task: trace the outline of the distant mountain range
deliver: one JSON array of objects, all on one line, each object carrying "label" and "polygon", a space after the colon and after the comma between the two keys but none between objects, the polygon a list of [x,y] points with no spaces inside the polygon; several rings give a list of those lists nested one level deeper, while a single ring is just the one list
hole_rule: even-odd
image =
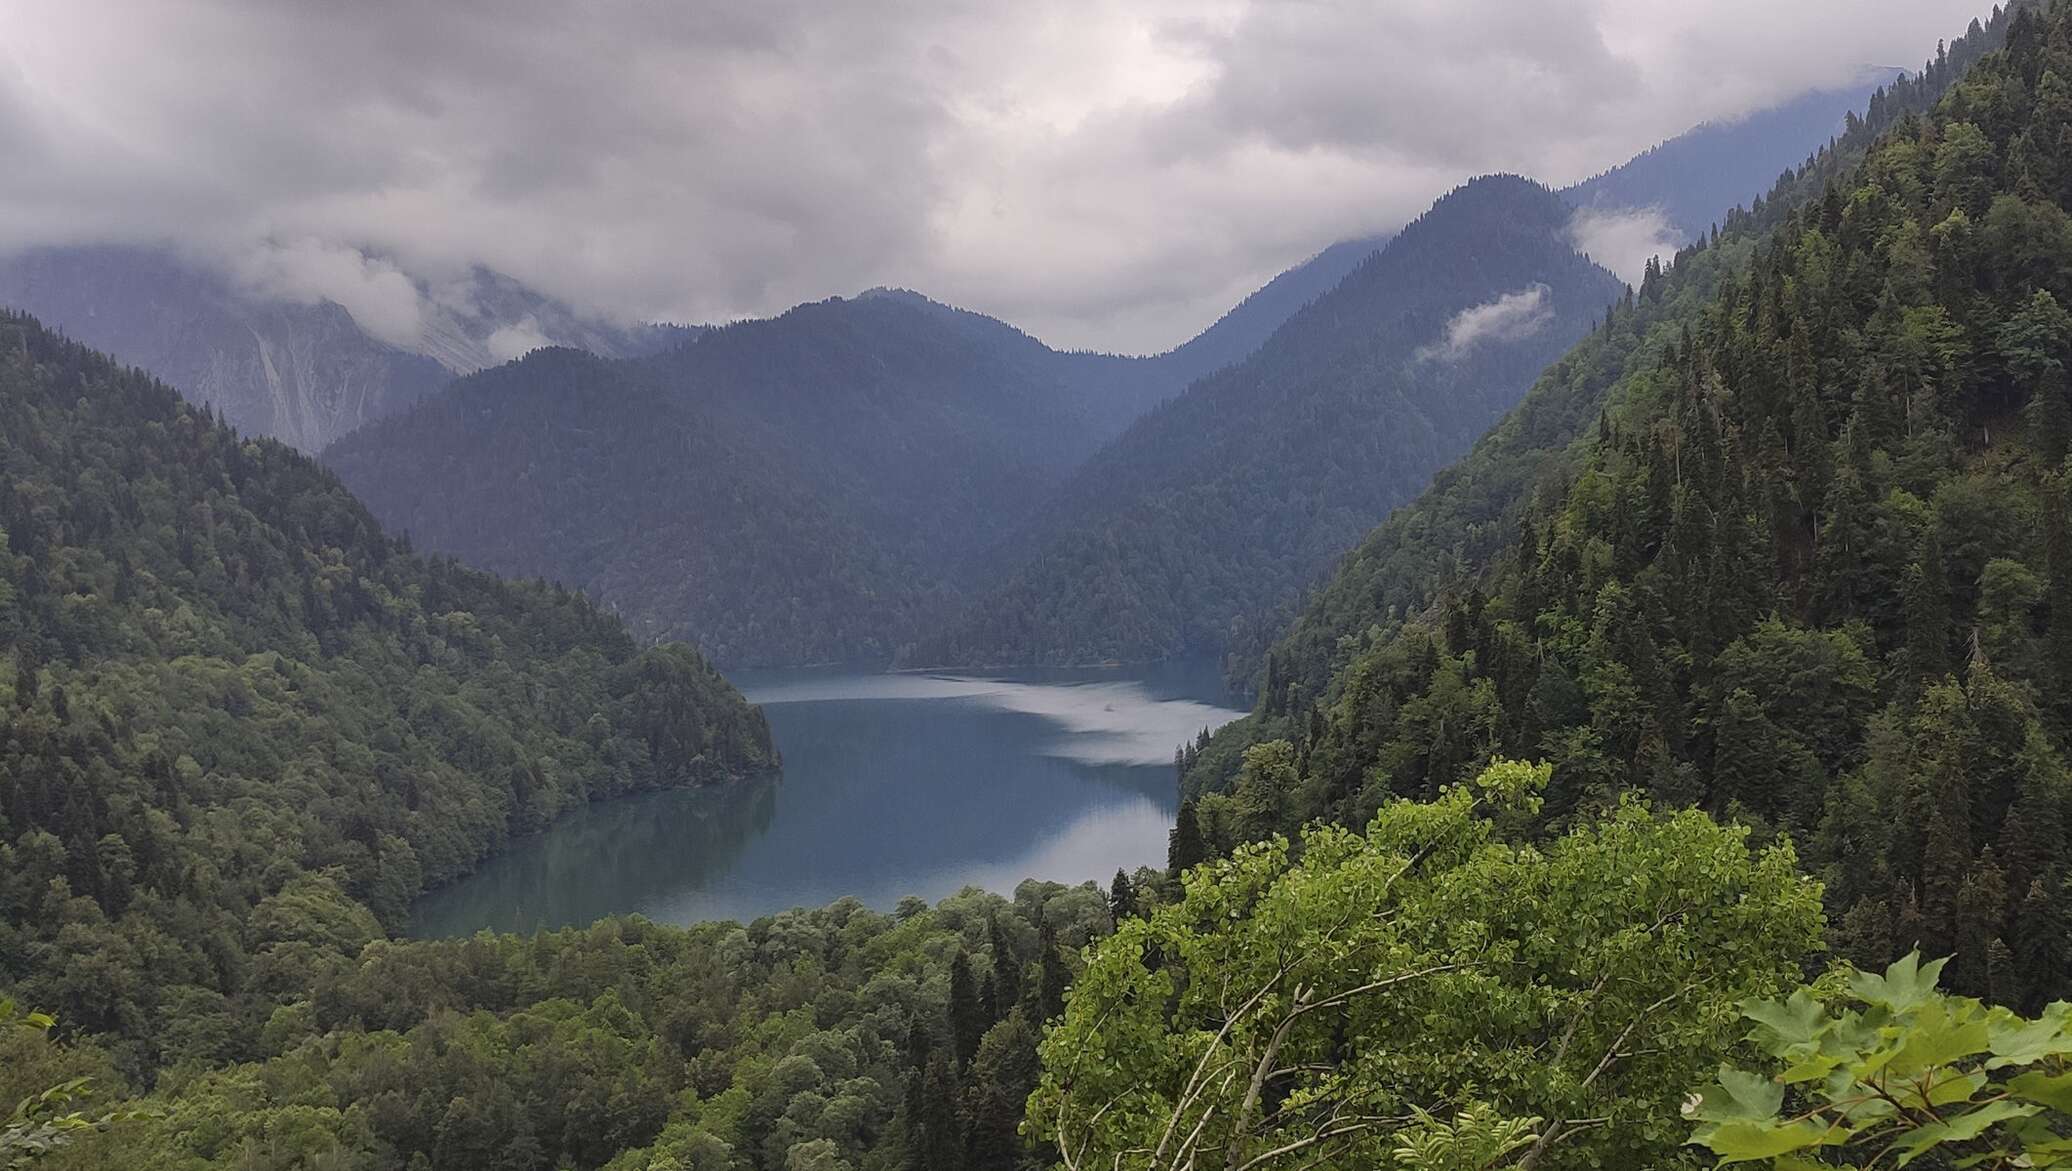
[{"label": "distant mountain range", "polygon": [[1604,212],[1658,211],[1677,244],[1693,242],[1721,221],[1729,209],[1746,203],[1769,188],[1783,174],[1802,165],[1845,129],[1847,119],[1865,111],[1873,94],[1902,73],[1897,69],[1865,68],[1853,84],[1810,91],[1779,106],[1735,119],[1703,124],[1561,193],[1580,209]]},{"label": "distant mountain range", "polygon": [[[613,327],[491,272],[433,298],[411,344],[384,342],[335,302],[267,296],[164,251],[133,247],[43,249],[0,260],[0,304],[20,305],[79,339],[153,371],[241,428],[319,451],[388,526],[486,568],[580,585],[652,637],[689,637],[732,664],[891,659],[961,664],[1132,658],[1224,645],[1267,627],[1345,547],[1468,445],[1621,290],[1579,252],[1569,208],[1644,215],[1670,235],[1694,235],[1832,136],[1865,91],[1828,90],[1730,124],[1701,127],[1558,196],[1520,179],[1485,180],[1441,201],[1408,244],[1386,234],[1343,241],[1278,276],[1184,346],[1145,359],[1053,350],[1006,324],[901,290],[877,290],[723,328]],[[1222,575],[1224,545],[1243,540],[1266,564]],[[534,346],[559,347],[501,366],[497,359]]]},{"label": "distant mountain range", "polygon": [[1094,457],[1055,497],[1016,544],[1023,555],[951,630],[923,642],[912,660],[921,665],[1146,660],[1223,644],[1234,625],[1272,612],[1507,411],[1538,372],[1599,320],[1624,289],[1613,274],[1579,254],[1567,236],[1572,208],[1550,190],[1523,178],[1478,178],[1442,199],[1328,292],[1298,311],[1249,359],[1197,382]]},{"label": "distant mountain range", "polygon": [[330,300],[302,301],[247,289],[210,268],[146,246],[41,248],[0,258],[0,304],[34,312],[44,323],[129,364],[149,370],[195,401],[207,403],[246,433],[269,435],[311,452],[360,425],[402,410],[461,375],[500,363],[537,344],[565,344],[611,357],[653,352],[688,335],[680,326],[622,328],[596,321],[498,274],[478,269],[456,290],[425,298],[422,328],[408,347],[384,342],[362,327],[345,308]]},{"label": "distant mountain range", "polygon": [[1183,382],[1185,358],[1136,359],[1058,352],[1000,322],[893,289],[800,306],[778,317],[712,329],[688,344],[647,358],[613,361],[556,349],[464,379],[447,392],[332,445],[323,457],[386,522],[430,546],[507,574],[541,574],[586,588],[655,636],[691,636],[726,662],[749,663],[888,659],[959,594],[980,555],[1021,526],[1088,455]]}]

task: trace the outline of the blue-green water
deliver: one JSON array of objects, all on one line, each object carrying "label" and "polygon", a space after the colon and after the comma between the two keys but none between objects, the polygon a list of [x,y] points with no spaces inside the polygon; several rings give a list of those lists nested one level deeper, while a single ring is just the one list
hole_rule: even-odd
[{"label": "blue-green water", "polygon": [[1021,878],[1106,881],[1116,869],[1163,863],[1174,806],[1173,749],[1202,729],[1233,718],[1211,664],[1189,663],[1133,672],[1051,672],[1002,678],[802,672],[744,674],[736,682],[766,711],[785,764],[782,779],[716,791],[659,793],[598,804],[572,814],[486,863],[477,873],[425,896],[414,910],[411,933],[426,936],[550,928],[631,912],[670,922],[747,918],[851,895],[882,909],[911,894],[934,900],[972,884],[1007,893]]}]

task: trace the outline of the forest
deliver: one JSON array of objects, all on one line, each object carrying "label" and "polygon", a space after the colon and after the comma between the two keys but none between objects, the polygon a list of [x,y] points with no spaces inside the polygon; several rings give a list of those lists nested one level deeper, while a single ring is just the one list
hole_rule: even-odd
[{"label": "forest", "polygon": [[17,1000],[101,1038],[125,1075],[252,1055],[282,989],[301,988],[400,924],[411,898],[578,803],[653,787],[729,783],[769,772],[776,762],[765,721],[705,661],[681,645],[640,649],[616,620],[565,588],[502,581],[389,539],[332,475],[276,440],[250,441],[157,383],[11,314],[0,324],[0,628],[12,660],[0,677],[0,980]]},{"label": "forest", "polygon": [[[1514,175],[1478,178],[1443,198],[1329,291],[1297,312],[1250,358],[1210,376],[1147,415],[1080,469],[1002,563],[1002,578],[908,657],[914,665],[1148,660],[1221,646],[1235,628],[1267,622],[1282,602],[1504,413],[1533,375],[1587,330],[1621,288],[1616,277],[1577,253],[1564,232],[1572,210],[1550,190]],[[1509,294],[1531,301],[1512,333],[1450,346],[1444,343],[1456,315]]]},{"label": "forest", "polygon": [[503,583],[387,538],[328,472],[277,444],[247,441],[162,387],[12,315],[0,320],[1,622],[20,652],[7,702],[1,981],[0,1160],[41,1167],[783,1169],[1400,1167],[1404,1170],[2072,1165],[2072,876],[2066,869],[2072,677],[2072,3],[1999,12],[1874,102],[1841,142],[1623,296],[1468,458],[1366,541],[1263,660],[1257,711],[1180,751],[1183,797],[1167,869],[873,911],[851,900],[742,923],[670,927],[627,916],[561,932],[429,942],[391,937],[407,898],[574,802],[659,785],[735,783],[775,764],[765,724],[702,659],[679,647],[640,648],[618,621],[560,587]]},{"label": "forest", "polygon": [[[1426,795],[1494,752],[1533,756],[1555,766],[1547,803],[1556,820],[1606,808],[1635,791],[1793,837],[1826,885],[1831,943],[1840,955],[1879,968],[1919,943],[1929,955],[1956,954],[1948,976],[1955,990],[2034,1008],[2065,994],[2066,675],[2072,647],[2072,554],[2066,516],[2072,226],[2061,139],[2072,113],[2061,21],[2008,20],[2005,53],[1983,59],[1927,116],[1902,111],[1859,163],[1798,205],[1745,217],[1650,279],[1589,344],[1557,365],[1520,414],[1420,508],[1442,516],[1500,477],[1513,485],[1517,506],[1460,541],[1506,534],[1482,559],[1399,584],[1392,526],[1369,544],[1266,663],[1261,704],[1251,723],[1189,753],[1187,782],[1209,851],[1318,818],[1362,824],[1388,797]],[[1594,379],[1608,385],[1578,440],[1522,469],[1516,439],[1535,414],[1578,405]]]}]

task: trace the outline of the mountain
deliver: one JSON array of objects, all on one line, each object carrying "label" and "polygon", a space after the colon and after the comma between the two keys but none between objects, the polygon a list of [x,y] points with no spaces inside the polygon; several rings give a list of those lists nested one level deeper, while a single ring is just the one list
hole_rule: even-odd
[{"label": "mountain", "polygon": [[593,321],[500,275],[479,269],[457,288],[417,292],[421,318],[408,345],[391,344],[363,327],[334,300],[289,298],[261,293],[166,251],[127,245],[31,249],[0,259],[0,304],[36,314],[51,327],[165,379],[194,401],[211,403],[232,425],[312,452],[353,428],[407,407],[455,376],[490,366],[534,345],[564,344],[611,356],[642,354],[682,340],[688,331],[672,327],[618,328]]},{"label": "mountain", "polygon": [[954,595],[976,557],[1019,524],[1098,445],[1171,388],[1154,374],[1129,378],[1146,360],[1057,353],[1010,326],[902,291],[880,290],[711,330],[675,351],[616,363],[565,351],[541,353],[463,380],[408,413],[361,430],[328,448],[323,457],[388,525],[480,567],[579,585],[652,636],[688,636],[729,664],[886,660]]},{"label": "mountain", "polygon": [[[202,1036],[244,1053],[284,987],[301,987],[401,922],[411,898],[581,802],[653,787],[724,783],[766,772],[776,763],[766,723],[707,663],[683,646],[639,649],[617,620],[565,589],[506,583],[443,558],[423,558],[388,536],[330,473],[276,441],[248,439],[155,381],[11,313],[0,316],[0,618],[9,659],[0,686],[0,986],[60,1014],[70,1028],[111,1037],[130,1070],[155,1068],[166,1049]],[[169,1015],[185,1018],[198,1035],[159,1027]]]},{"label": "mountain", "polygon": [[1280,274],[1224,314],[1200,334],[1172,350],[1149,359],[1167,375],[1175,389],[1244,359],[1257,350],[1278,328],[1302,308],[1331,290],[1357,267],[1386,244],[1391,235],[1387,233],[1338,242]]},{"label": "mountain", "polygon": [[1918,948],[1956,956],[1947,974],[1956,991],[2035,1008],[2072,990],[2065,901],[2072,794],[2072,527],[2066,457],[2072,450],[2072,381],[2072,9],[2004,11],[1951,45],[1921,76],[1887,88],[1834,148],[1688,251],[1542,378],[1519,409],[1422,498],[1367,538],[1268,656],[1258,710],[1185,755],[1183,822],[1212,848],[1317,818],[1359,824],[1391,797],[1428,795],[1503,755],[1551,762],[1548,815],[1583,819],[1632,795],[1707,809],[1796,842],[1803,862],[1825,881],[1831,946],[1866,968]]},{"label": "mountain", "polygon": [[1866,69],[1855,84],[1809,91],[1783,104],[1732,120],[1706,123],[1650,149],[1623,164],[1561,191],[1579,209],[1607,213],[1655,210],[1679,245],[1700,239],[1732,209],[1743,205],[1770,187],[1780,174],[1793,172],[1836,137],[1845,133],[1879,88],[1893,81],[1898,70]]},{"label": "mountain", "polygon": [[1019,542],[1024,555],[1004,583],[985,593],[952,629],[921,644],[916,663],[1004,663],[1149,659],[1223,644],[1235,625],[1271,611],[1506,411],[1539,369],[1581,335],[1621,290],[1615,277],[1578,254],[1566,237],[1571,208],[1546,188],[1516,177],[1488,177],[1449,194],[1329,291],[1296,313],[1251,358],[1202,380],[1142,420],[1086,464]]}]

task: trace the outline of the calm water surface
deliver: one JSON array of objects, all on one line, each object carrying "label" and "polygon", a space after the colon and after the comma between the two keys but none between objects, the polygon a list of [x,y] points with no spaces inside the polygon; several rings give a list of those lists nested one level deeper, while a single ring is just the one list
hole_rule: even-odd
[{"label": "calm water surface", "polygon": [[1007,893],[1021,878],[1106,881],[1116,869],[1163,863],[1175,801],[1172,755],[1178,743],[1241,714],[1229,708],[1213,663],[1184,663],[1133,672],[1054,672],[1001,678],[801,672],[743,674],[736,679],[752,702],[763,704],[785,762],[783,779],[718,791],[653,794],[590,806],[517,843],[473,875],[425,896],[413,911],[413,935],[458,936],[480,929],[529,930],[585,923],[608,914],[637,912],[658,920],[747,919],[795,906],[820,906],[847,894],[886,909],[908,894],[934,900],[972,884]]}]

